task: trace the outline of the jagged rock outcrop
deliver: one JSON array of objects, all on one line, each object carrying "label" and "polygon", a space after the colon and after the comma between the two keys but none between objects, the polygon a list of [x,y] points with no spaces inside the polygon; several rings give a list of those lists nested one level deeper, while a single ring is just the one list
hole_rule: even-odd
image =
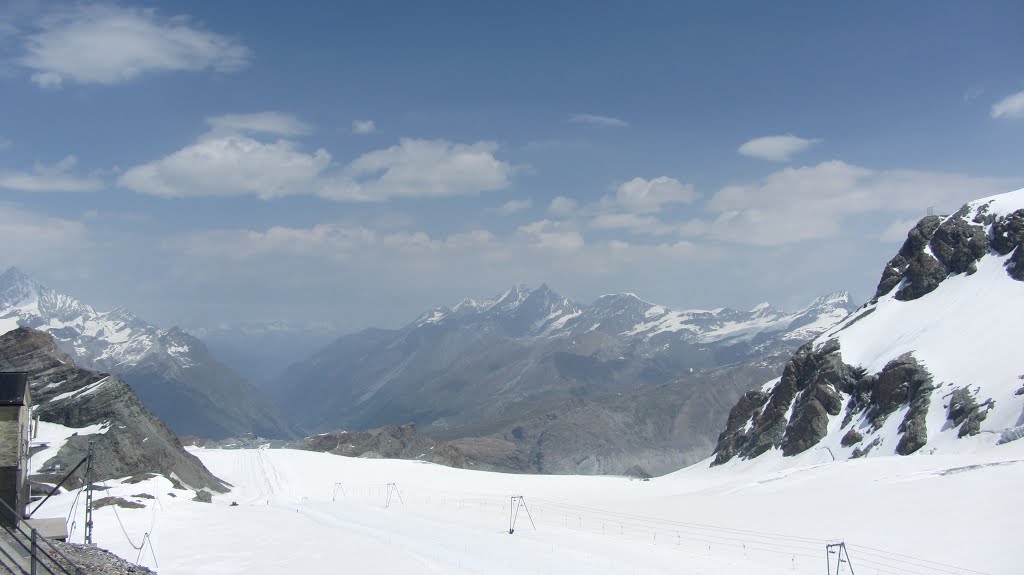
[{"label": "jagged rock outcrop", "polygon": [[[1021,437],[1020,358],[1017,341],[1024,307],[1024,195],[1024,189],[970,203],[949,217],[927,216],[911,229],[899,252],[885,267],[872,301],[798,351],[786,365],[782,378],[744,396],[733,408],[719,440],[713,465],[737,458],[752,458],[774,448],[789,457],[821,445],[837,456],[862,457],[871,454],[913,454],[926,446],[945,445],[974,435],[989,443],[1012,441]],[[944,410],[945,418],[934,417],[934,410]]]},{"label": "jagged rock outcrop", "polygon": [[895,297],[899,301],[911,301],[932,292],[947,276],[960,273],[973,274],[977,269],[977,262],[991,250],[1003,256],[1013,253],[1007,264],[1008,274],[1019,282],[1024,280],[1024,208],[999,218],[990,214],[984,205],[977,208],[966,204],[952,217],[929,216],[921,220],[911,231],[896,257],[888,262],[874,296],[875,301],[903,283]]},{"label": "jagged rock outcrop", "polygon": [[[72,436],[54,457],[39,466],[43,469],[57,467],[66,471],[75,466],[86,454],[91,442],[94,450],[94,477],[98,480],[118,478],[148,472],[174,477],[194,488],[206,488],[220,492],[227,491],[226,485],[210,473],[197,458],[186,452],[177,438],[163,423],[149,412],[128,385],[116,377],[78,368],[69,356],[61,351],[49,334],[27,328],[19,328],[0,336],[0,371],[28,371],[35,415],[42,420],[74,428],[102,425],[104,432]],[[52,482],[60,478],[60,472],[51,477],[42,474],[34,477],[37,481]],[[67,485],[74,488],[82,483],[81,470]]]},{"label": "jagged rock outcrop", "polygon": [[[841,391],[853,389],[859,372],[841,361],[838,342],[833,340],[816,350],[812,344],[803,345],[785,366],[782,377],[768,392],[758,391],[747,393],[730,413],[726,429],[719,437],[715,463],[721,464],[737,455],[746,458],[755,457],[773,448],[781,448],[786,456],[805,451],[820,441],[826,434],[829,417],[839,415],[842,408]],[[791,405],[793,413],[787,418]]]},{"label": "jagged rock outcrop", "polygon": [[927,430],[924,424],[933,388],[929,373],[909,354],[892,361],[879,374],[867,375],[863,371],[843,362],[839,342],[832,338],[816,349],[814,343],[803,346],[786,366],[783,376],[769,391],[757,390],[747,393],[731,411],[726,428],[720,436],[714,464],[721,464],[735,457],[751,458],[778,447],[785,456],[792,456],[814,447],[827,435],[830,419],[845,413],[841,426],[845,431],[840,442],[843,447],[856,446],[864,440],[864,434],[849,425],[854,422],[873,431],[879,430],[890,415],[905,406],[910,406],[899,428],[901,437],[896,449],[899,454],[911,454],[927,442]]}]

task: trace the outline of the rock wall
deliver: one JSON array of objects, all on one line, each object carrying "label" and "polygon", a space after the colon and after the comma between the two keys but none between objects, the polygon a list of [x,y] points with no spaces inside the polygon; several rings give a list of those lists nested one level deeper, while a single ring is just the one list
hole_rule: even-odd
[{"label": "rock wall", "polygon": [[[106,433],[71,437],[57,455],[41,467],[59,464],[65,470],[72,468],[86,455],[90,441],[94,448],[94,471],[96,480],[111,479],[152,472],[174,477],[193,488],[205,488],[221,492],[228,490],[226,485],[208,471],[198,459],[185,451],[178,439],[163,423],[149,412],[128,385],[116,377],[78,368],[70,358],[60,350],[49,334],[26,328],[19,328],[0,336],[0,371],[29,371],[29,381],[35,406],[34,415],[45,421],[76,428],[105,423]],[[37,481],[52,482],[60,478],[60,473],[51,478],[44,475],[34,477]],[[81,470],[67,485],[73,487],[82,484]]]}]

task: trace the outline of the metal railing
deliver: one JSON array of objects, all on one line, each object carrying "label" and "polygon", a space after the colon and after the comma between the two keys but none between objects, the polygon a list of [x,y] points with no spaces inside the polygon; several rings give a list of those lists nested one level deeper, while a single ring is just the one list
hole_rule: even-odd
[{"label": "metal railing", "polygon": [[[5,517],[11,517],[15,519],[13,528],[8,525],[6,521],[0,521],[0,525],[9,534],[11,539],[24,549],[28,554],[28,558],[13,557],[0,545],[0,554],[11,563],[6,566],[14,572],[24,575],[38,575],[43,572],[53,575],[83,575],[82,569],[76,565],[50,541],[45,537],[39,534],[38,530],[30,527],[28,532],[21,526],[20,514],[16,512],[0,497],[0,511]],[[22,565],[27,558],[29,565],[28,571]]]}]

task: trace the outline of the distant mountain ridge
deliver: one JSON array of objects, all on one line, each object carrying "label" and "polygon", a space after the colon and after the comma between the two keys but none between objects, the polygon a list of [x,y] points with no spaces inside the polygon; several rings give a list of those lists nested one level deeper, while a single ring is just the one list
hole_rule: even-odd
[{"label": "distant mountain ridge", "polygon": [[[714,442],[713,424],[701,422],[701,432],[687,438],[688,424],[658,406],[660,397],[682,410],[687,402],[698,402],[706,412],[723,415],[739,394],[772,376],[797,346],[846,316],[851,306],[846,292],[828,295],[791,314],[763,304],[747,311],[727,309],[678,311],[645,301],[633,294],[612,294],[585,306],[542,285],[533,290],[519,284],[494,297],[471,299],[429,310],[399,330],[370,329],[341,337],[305,360],[293,365],[266,389],[306,433],[343,429],[358,430],[415,422],[423,434],[444,440],[497,435],[531,453],[532,465],[542,471],[601,473],[628,470],[630,453],[646,442],[660,442],[643,463],[658,466],[658,455],[682,449],[688,454],[664,459],[678,465],[707,455]],[[594,438],[588,445],[608,452],[570,462],[571,443],[584,436]],[[564,432],[565,441],[547,441],[570,413],[586,431],[583,435]],[[655,429],[647,418],[656,411],[665,428]],[[667,388],[672,382],[686,382],[684,387]],[[716,385],[716,392],[702,389],[704,385]]]},{"label": "distant mountain ridge", "polygon": [[73,297],[48,288],[16,268],[9,268],[0,277],[0,333],[20,326],[29,327],[51,334],[62,349],[84,368],[120,375],[136,392],[147,406],[177,433],[200,435],[216,438],[250,432],[273,437],[290,435],[290,429],[276,409],[238,375],[218,361],[198,339],[176,327],[162,329],[148,323],[121,307],[108,312],[101,312]]},{"label": "distant mountain ridge", "polygon": [[663,334],[679,334],[704,343],[721,342],[737,342],[754,338],[760,334],[778,333],[784,340],[800,340],[819,333],[846,315],[851,305],[849,292],[837,292],[818,298],[806,307],[794,313],[783,312],[763,303],[745,311],[728,308],[678,311],[645,301],[633,293],[603,295],[588,307],[553,292],[545,283],[533,291],[520,283],[496,298],[466,299],[452,307],[437,307],[421,316],[411,324],[417,327],[453,320],[499,321],[511,336],[557,337],[567,335],[581,335],[595,331],[616,336],[650,339]]},{"label": "distant mountain ridge", "polygon": [[720,465],[735,458],[748,459],[775,452],[789,457],[825,447],[836,458],[959,452],[1024,437],[1024,365],[1020,351],[1021,328],[1024,324],[1024,193],[1024,189],[971,202],[950,216],[927,216],[909,231],[906,242],[884,268],[873,300],[802,348],[788,361],[782,377],[744,395],[732,409],[717,445],[715,463]]}]

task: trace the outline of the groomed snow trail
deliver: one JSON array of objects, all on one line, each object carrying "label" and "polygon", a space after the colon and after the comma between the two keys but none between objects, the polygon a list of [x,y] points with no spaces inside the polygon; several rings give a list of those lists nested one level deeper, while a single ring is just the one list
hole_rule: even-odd
[{"label": "groomed snow trail", "polygon": [[[212,505],[191,501],[191,491],[175,489],[161,477],[135,485],[112,482],[109,494],[138,501],[148,508],[118,510],[127,530],[136,541],[149,531],[161,575],[196,573],[226,574],[331,573],[480,573],[623,574],[698,573],[712,575],[822,573],[826,539],[845,538],[858,573],[899,574],[951,573],[966,575],[1016,573],[1016,509],[1024,508],[1024,442],[1014,442],[970,454],[875,458],[831,463],[824,450],[785,460],[775,454],[711,469],[701,464],[649,482],[610,477],[514,475],[461,470],[411,461],[369,460],[290,450],[193,450],[214,473],[234,485],[232,493],[215,496]],[[97,543],[129,559],[137,560],[109,507],[95,511]],[[538,529],[521,512],[514,535],[508,533],[510,496],[523,494]],[[47,515],[68,514],[75,492],[56,497]],[[386,507],[387,484],[394,482],[402,495]],[[154,567],[153,557],[143,556],[139,562]],[[159,499],[134,498],[145,492]]]}]

